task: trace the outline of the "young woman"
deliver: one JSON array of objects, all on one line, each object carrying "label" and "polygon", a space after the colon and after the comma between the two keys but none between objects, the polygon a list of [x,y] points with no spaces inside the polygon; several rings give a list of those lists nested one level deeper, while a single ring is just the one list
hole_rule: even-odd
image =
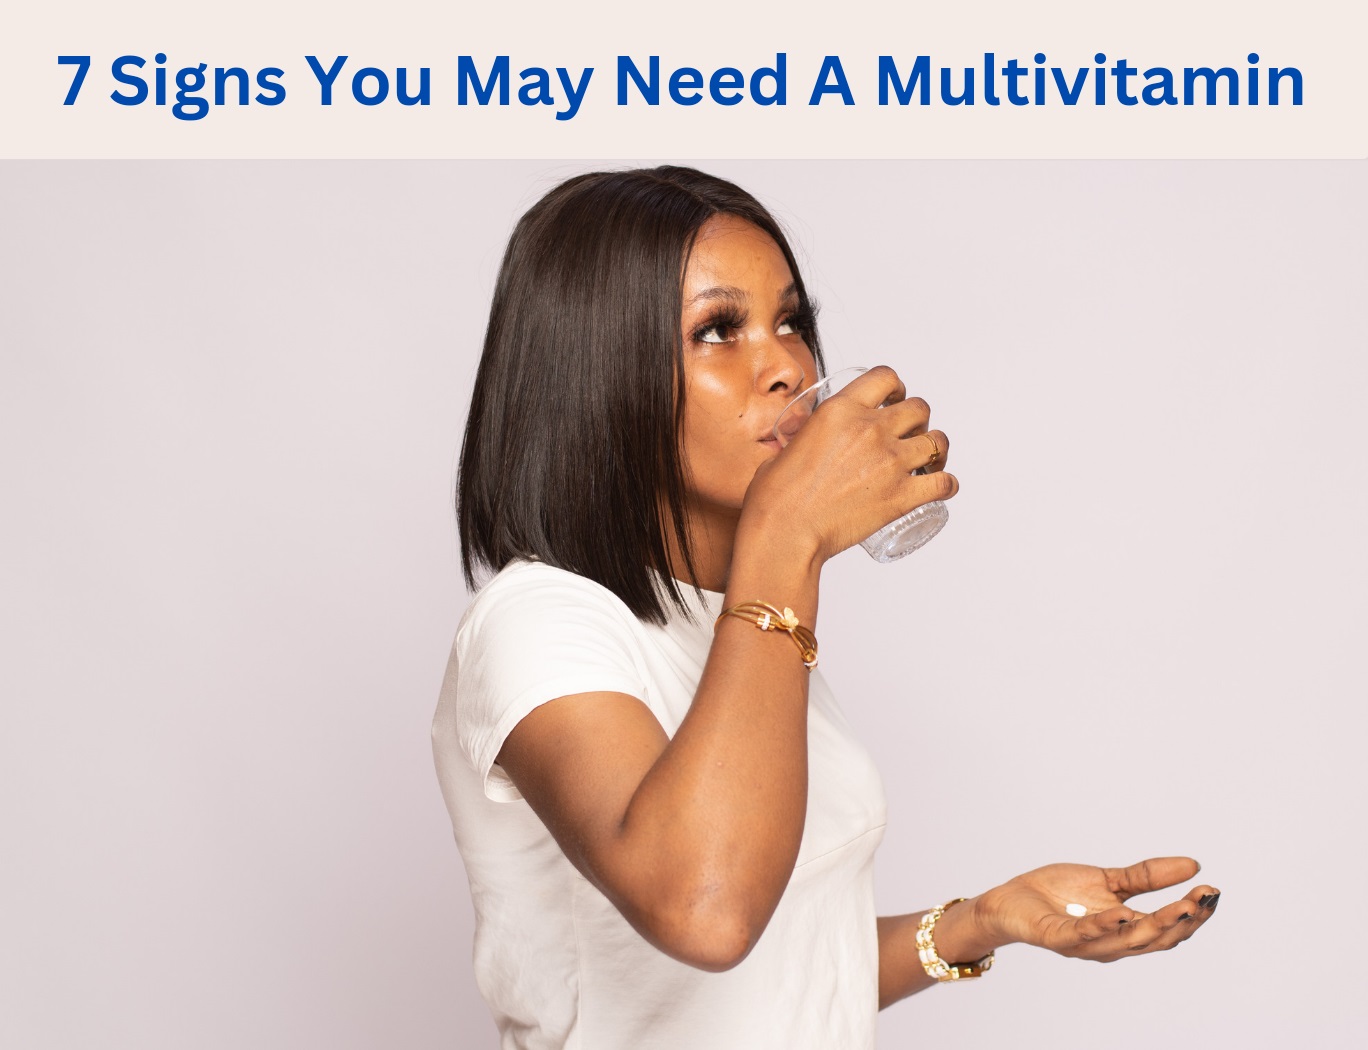
[{"label": "young woman", "polygon": [[812,305],[785,237],[765,208],[738,187],[688,168],[580,175],[549,192],[516,226],[499,275],[465,437],[457,496],[465,570],[495,573],[475,596],[458,632],[433,729],[438,771],[476,903],[476,976],[509,1048],[872,1047],[877,1009],[944,979],[972,979],[989,966],[995,947],[1019,941],[1102,962],[1171,947],[1188,937],[1213,913],[1218,891],[1205,885],[1149,915],[1127,908],[1127,897],[1191,879],[1198,867],[1190,858],[1154,859],[1122,870],[1053,864],[974,897],[919,914],[875,917],[871,866],[886,814],[879,777],[813,664],[822,566],[829,558],[916,506],[955,495],[959,483],[944,469],[950,442],[889,368],[875,368],[824,404],[781,452],[771,432],[780,410],[822,371]]}]

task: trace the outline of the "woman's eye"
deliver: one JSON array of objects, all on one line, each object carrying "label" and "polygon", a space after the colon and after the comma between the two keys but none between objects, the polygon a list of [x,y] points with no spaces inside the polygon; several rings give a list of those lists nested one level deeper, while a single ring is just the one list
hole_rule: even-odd
[{"label": "woman's eye", "polygon": [[779,324],[775,333],[782,336],[798,334],[798,329],[795,321],[791,318],[787,318]]},{"label": "woman's eye", "polygon": [[700,342],[711,343],[724,343],[728,341],[727,336],[730,330],[729,325],[715,324],[700,330],[696,337]]}]

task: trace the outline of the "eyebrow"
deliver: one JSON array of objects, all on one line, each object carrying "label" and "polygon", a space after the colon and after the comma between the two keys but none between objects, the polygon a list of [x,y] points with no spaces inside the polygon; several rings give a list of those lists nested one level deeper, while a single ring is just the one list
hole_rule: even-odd
[{"label": "eyebrow", "polygon": [[[692,307],[700,303],[713,302],[728,302],[747,303],[749,299],[748,295],[741,289],[734,286],[715,286],[704,290],[685,302],[685,307]],[[797,298],[797,289],[796,282],[791,282],[780,293],[778,301],[782,304]]]}]

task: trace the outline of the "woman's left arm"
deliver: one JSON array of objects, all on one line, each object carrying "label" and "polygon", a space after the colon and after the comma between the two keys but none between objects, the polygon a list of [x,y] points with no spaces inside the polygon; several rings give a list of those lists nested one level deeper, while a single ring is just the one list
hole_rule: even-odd
[{"label": "woman's left arm", "polygon": [[[1072,864],[1054,864],[1025,873],[979,896],[948,908],[935,925],[934,939],[938,957],[951,964],[975,962],[1007,943],[1025,943],[1043,947],[1062,955],[1104,962],[1176,947],[1202,926],[1215,910],[1220,891],[1208,885],[1197,886],[1184,897],[1151,913],[1138,912],[1125,904],[1130,897],[1175,885],[1194,877],[1201,867],[1189,857],[1153,858],[1125,868],[1103,868]],[[879,1004],[881,1009],[936,982],[922,967],[915,940],[922,913],[878,918],[879,960]]]}]

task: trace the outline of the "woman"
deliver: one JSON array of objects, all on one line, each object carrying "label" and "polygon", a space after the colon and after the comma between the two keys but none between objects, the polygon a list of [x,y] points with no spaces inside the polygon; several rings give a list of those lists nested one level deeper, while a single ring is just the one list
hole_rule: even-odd
[{"label": "woman", "polygon": [[1000,945],[1019,941],[1102,961],[1173,947],[1213,913],[1218,892],[1207,885],[1148,915],[1126,907],[1126,897],[1191,879],[1198,865],[1187,858],[1156,859],[1123,870],[1053,864],[965,901],[909,916],[875,917],[871,863],[884,826],[881,782],[813,664],[821,568],[829,558],[917,505],[954,496],[959,483],[944,469],[949,442],[889,368],[874,368],[825,404],[781,452],[770,431],[781,410],[822,368],[812,306],[785,236],[763,206],[734,185],[687,168],[580,175],[551,191],[523,217],[511,238],[498,281],[463,447],[458,502],[466,578],[494,570],[461,622],[433,728],[438,770],[477,906],[475,973],[509,1047],[871,1047],[876,1010],[941,980],[977,977]]}]

